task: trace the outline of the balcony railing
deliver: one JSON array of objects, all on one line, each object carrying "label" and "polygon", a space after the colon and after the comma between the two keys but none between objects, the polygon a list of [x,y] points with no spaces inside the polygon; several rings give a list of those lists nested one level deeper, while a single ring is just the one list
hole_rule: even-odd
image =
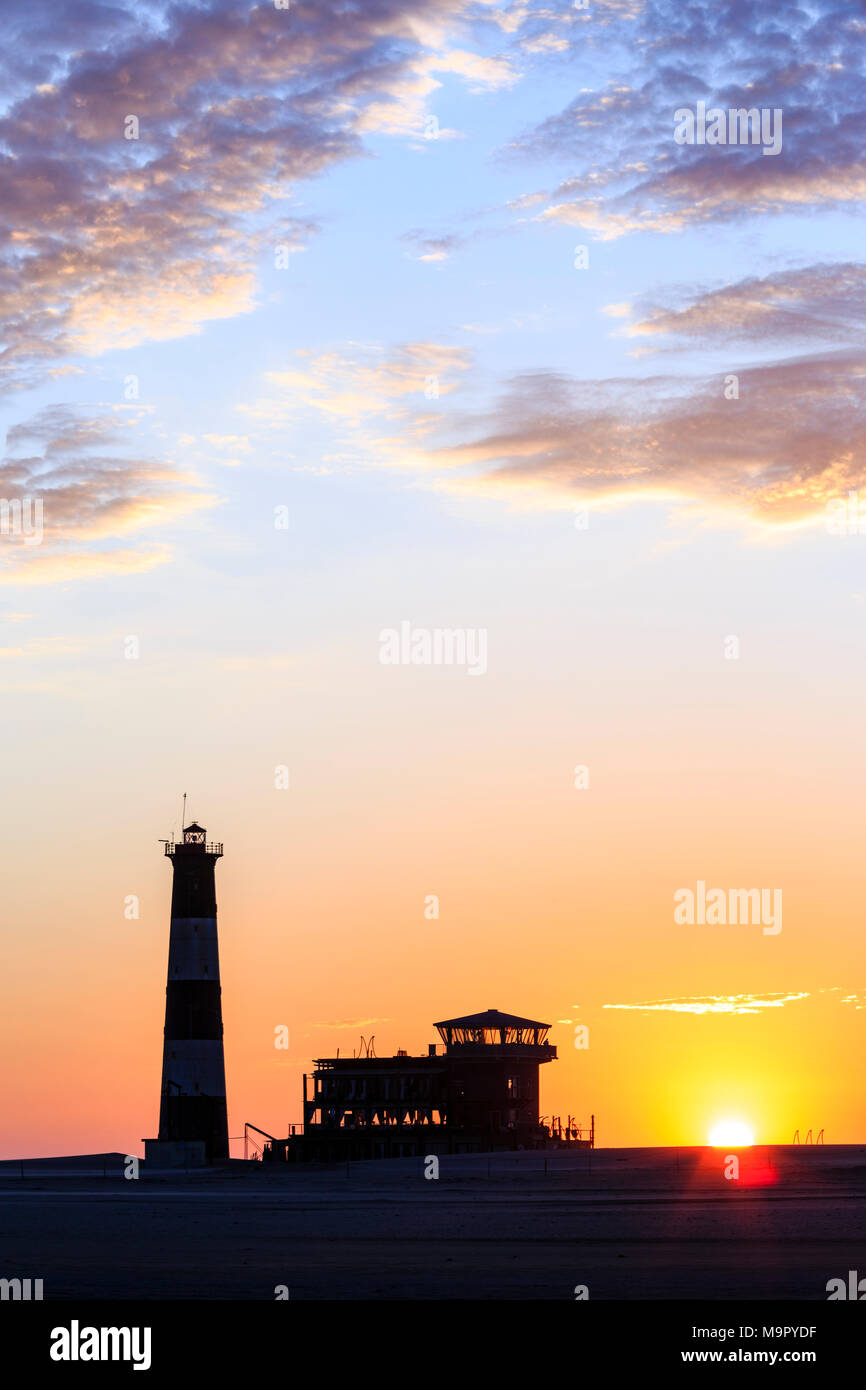
[{"label": "balcony railing", "polygon": [[178,851],[188,851],[199,852],[218,857],[223,856],[223,842],[203,842],[183,841],[178,842],[170,841],[164,841],[164,854],[170,857]]},{"label": "balcony railing", "polygon": [[498,1042],[471,1042],[453,1042],[447,1050],[446,1055],[450,1057],[473,1056],[482,1056],[497,1052],[502,1052],[532,1060],[544,1061],[557,1059],[556,1045],[547,1042],[535,1043],[509,1041],[504,1043]]}]

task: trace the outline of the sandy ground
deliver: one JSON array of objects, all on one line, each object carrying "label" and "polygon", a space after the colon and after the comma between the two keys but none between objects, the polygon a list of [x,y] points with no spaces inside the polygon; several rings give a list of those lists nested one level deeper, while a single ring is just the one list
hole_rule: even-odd
[{"label": "sandy ground", "polygon": [[124,1180],[117,1155],[69,1163],[45,1160],[24,1165],[0,1164],[0,1276],[43,1278],[45,1298],[273,1299],[275,1286],[287,1285],[292,1299],[573,1299],[576,1285],[587,1285],[591,1299],[827,1299],[826,1282],[853,1269],[866,1278],[866,1146],[743,1150],[738,1181],[724,1178],[724,1154],[714,1150],[632,1149],[487,1156],[441,1158],[439,1180],[425,1180],[423,1160],[383,1161],[327,1170],[234,1165],[227,1170],[173,1175],[142,1172],[138,1180]]}]

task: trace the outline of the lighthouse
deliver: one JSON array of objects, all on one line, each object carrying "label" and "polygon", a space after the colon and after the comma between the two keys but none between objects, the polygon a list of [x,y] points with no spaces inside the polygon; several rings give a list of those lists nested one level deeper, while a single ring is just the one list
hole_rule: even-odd
[{"label": "lighthouse", "polygon": [[214,866],[224,851],[221,843],[208,843],[206,830],[195,822],[183,829],[181,842],[165,841],[165,854],[173,864],[173,879],[158,1140],[146,1142],[146,1157],[157,1162],[174,1164],[228,1159],[228,1135]]}]

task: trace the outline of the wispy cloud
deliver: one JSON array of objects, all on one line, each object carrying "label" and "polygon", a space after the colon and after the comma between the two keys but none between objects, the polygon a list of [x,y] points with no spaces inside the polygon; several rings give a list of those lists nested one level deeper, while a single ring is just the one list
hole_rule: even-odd
[{"label": "wispy cloud", "polygon": [[808,991],[794,994],[770,993],[762,995],[744,994],[725,996],[686,996],[639,1003],[619,1004],[604,1004],[605,1009],[634,1011],[646,1013],[655,1012],[671,1012],[697,1014],[755,1014],[767,1009],[783,1007],[788,1004],[810,998]]},{"label": "wispy cloud", "polygon": [[[715,372],[585,380],[540,368],[508,377],[489,406],[474,409],[442,408],[441,398],[472,382],[473,357],[466,349],[439,343],[415,343],[388,350],[370,345],[316,354],[299,353],[297,367],[266,374],[270,393],[238,409],[263,428],[280,429],[299,411],[316,411],[340,428],[343,460],[415,472],[434,488],[455,494],[495,498],[523,507],[618,504],[657,499],[776,528],[816,524],[826,516],[827,503],[866,483],[866,349],[860,347],[761,363],[736,372],[736,396],[728,391],[728,373]],[[682,330],[706,346],[714,346],[713,321],[733,314],[711,295],[696,298],[693,310],[658,311],[640,322],[655,324],[659,341]],[[784,284],[802,323],[844,297],[844,282],[860,283],[852,266],[838,275],[806,272]],[[732,285],[725,302],[760,298],[760,288]],[[764,323],[770,336],[777,330],[772,311]],[[758,333],[746,314],[744,332]],[[767,290],[768,303],[780,288]]]},{"label": "wispy cloud", "polygon": [[402,239],[413,247],[415,259],[427,262],[439,262],[447,260],[455,250],[463,244],[464,239],[456,234],[445,234],[437,236],[427,234],[419,230],[411,230],[403,235]]},{"label": "wispy cloud", "polygon": [[696,296],[687,293],[678,307],[644,303],[634,306],[607,306],[606,313],[633,310],[639,317],[623,330],[629,336],[661,340],[661,345],[677,348],[685,344],[714,347],[735,342],[743,344],[769,344],[816,341],[838,343],[861,341],[866,333],[866,264],[856,263],[819,264],[746,279]]},{"label": "wispy cloud", "polygon": [[[13,535],[0,536],[0,584],[36,585],[149,570],[171,557],[166,535],[183,516],[216,506],[218,499],[192,475],[171,464],[129,455],[140,411],[83,410],[54,405],[11,428],[7,434],[7,452],[0,465],[0,490],[6,499],[38,499],[43,516],[40,544],[31,544]],[[134,534],[141,539],[136,547],[117,548],[116,541]]]},{"label": "wispy cloud", "polygon": [[543,371],[512,379],[494,411],[471,438],[433,452],[431,465],[462,472],[446,484],[451,490],[514,496],[514,500],[574,499],[603,503],[657,498],[688,502],[736,513],[761,523],[789,525],[819,519],[829,501],[862,484],[866,457],[866,353],[801,358],[739,373],[737,400],[725,396],[725,375],[577,382]]},{"label": "wispy cloud", "polygon": [[402,343],[389,352],[375,345],[353,344],[349,350],[335,350],[314,354],[302,349],[296,355],[298,365],[267,373],[265,380],[270,393],[239,409],[244,416],[262,424],[279,425],[292,415],[309,410],[319,412],[338,423],[354,425],[377,416],[387,419],[412,418],[425,404],[425,391],[441,396],[452,392],[469,362],[469,353],[463,348],[431,342]]}]

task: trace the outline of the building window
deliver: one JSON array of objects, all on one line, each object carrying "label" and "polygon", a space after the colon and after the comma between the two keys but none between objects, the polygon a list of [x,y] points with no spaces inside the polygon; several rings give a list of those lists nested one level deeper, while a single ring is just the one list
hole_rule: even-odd
[{"label": "building window", "polygon": [[509,1076],[507,1079],[507,1094],[510,1099],[518,1099],[520,1095],[520,1080],[519,1076]]}]

